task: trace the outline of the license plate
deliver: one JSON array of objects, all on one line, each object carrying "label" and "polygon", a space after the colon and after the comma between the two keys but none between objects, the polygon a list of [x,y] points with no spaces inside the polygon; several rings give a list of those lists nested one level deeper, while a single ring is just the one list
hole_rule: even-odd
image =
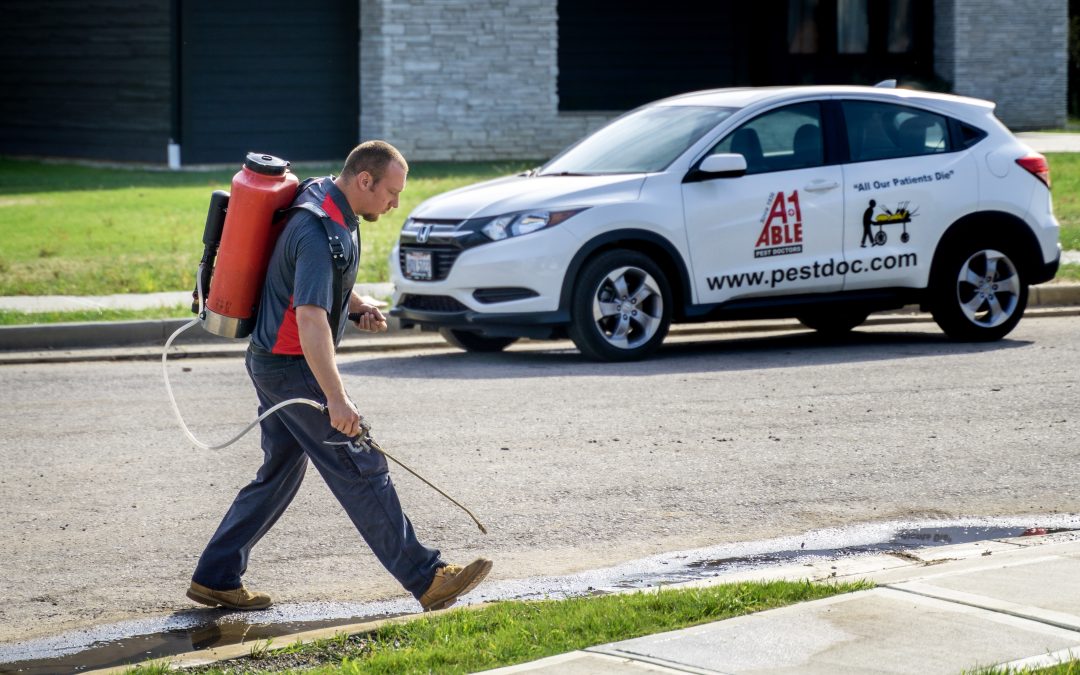
[{"label": "license plate", "polygon": [[430,251],[406,251],[405,262],[405,273],[408,278],[419,280],[428,280],[432,279],[432,256]]}]

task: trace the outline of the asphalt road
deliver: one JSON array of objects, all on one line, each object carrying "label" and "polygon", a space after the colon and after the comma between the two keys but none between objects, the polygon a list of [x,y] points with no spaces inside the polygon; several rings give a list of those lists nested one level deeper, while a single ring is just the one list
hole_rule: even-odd
[{"label": "asphalt road", "polygon": [[[876,326],[839,341],[822,341],[809,332],[731,334],[678,341],[644,364],[588,364],[567,344],[516,347],[504,354],[479,356],[448,350],[351,355],[342,359],[345,382],[383,444],[472,508],[491,530],[485,538],[464,515],[403,471],[393,471],[403,502],[421,537],[456,562],[484,553],[496,561],[492,578],[504,580],[583,570],[663,552],[805,532],[819,527],[904,518],[1066,513],[1080,511],[1077,449],[1080,427],[1080,317],[1027,318],[1006,341],[981,345],[949,344],[932,323]],[[182,594],[198,554],[235,493],[256,470],[261,454],[254,434],[222,452],[199,451],[184,439],[168,407],[158,362],[120,362],[0,366],[0,568],[0,643],[118,619],[165,615],[192,607]],[[254,551],[246,581],[281,601],[366,600],[404,595],[377,564],[313,469],[290,510]],[[188,423],[203,440],[220,442],[253,418],[255,401],[239,358],[173,360],[169,369]]]}]

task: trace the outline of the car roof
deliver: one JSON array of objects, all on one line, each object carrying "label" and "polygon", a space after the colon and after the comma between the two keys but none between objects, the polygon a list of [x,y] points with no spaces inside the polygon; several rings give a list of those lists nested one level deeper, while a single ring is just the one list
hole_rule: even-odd
[{"label": "car roof", "polygon": [[985,100],[954,95],[908,89],[888,87],[852,86],[789,86],[730,88],[698,91],[679,95],[656,101],[653,105],[669,106],[698,105],[737,108],[742,108],[762,102],[819,97],[853,96],[860,98],[870,97],[885,101],[904,102],[920,102],[968,106],[992,110],[996,104]]}]

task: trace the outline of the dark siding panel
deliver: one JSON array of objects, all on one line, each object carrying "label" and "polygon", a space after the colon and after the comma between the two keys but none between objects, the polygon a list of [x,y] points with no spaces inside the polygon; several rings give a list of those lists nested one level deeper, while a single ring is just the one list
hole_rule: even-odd
[{"label": "dark siding panel", "polygon": [[692,90],[741,84],[746,78],[747,59],[741,44],[746,42],[748,3],[743,2],[680,0],[660,4],[643,0],[558,0],[559,37],[558,56],[559,110],[625,110],[655,99]]},{"label": "dark siding panel", "polygon": [[170,68],[169,46],[170,26],[169,0],[119,0],[49,1],[4,0],[0,32],[0,153],[11,154],[156,162],[165,162],[169,130]]},{"label": "dark siding panel", "polygon": [[292,160],[342,160],[358,139],[358,0],[338,0],[303,4],[292,0],[185,0],[182,6],[181,45],[182,154],[184,163],[239,162],[249,150],[274,154]]},{"label": "dark siding panel", "polygon": [[933,0],[912,0],[914,51],[902,54],[887,53],[888,2],[875,0],[869,3],[870,45],[867,54],[838,54],[836,43],[837,0],[820,0],[818,6],[819,52],[812,54],[790,54],[787,40],[788,0],[673,0],[659,4],[642,0],[558,0],[558,86],[560,110],[625,110],[662,97],[695,90],[731,86],[757,86],[825,83],[873,83],[890,77],[933,85]]}]

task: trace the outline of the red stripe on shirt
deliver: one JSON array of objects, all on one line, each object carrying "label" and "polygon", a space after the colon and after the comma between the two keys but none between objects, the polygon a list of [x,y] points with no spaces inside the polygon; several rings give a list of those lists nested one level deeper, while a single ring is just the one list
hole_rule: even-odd
[{"label": "red stripe on shirt", "polygon": [[321,204],[321,207],[333,221],[342,227],[348,229],[343,215],[341,211],[329,194],[327,194]]},{"label": "red stripe on shirt", "polygon": [[275,354],[294,355],[302,355],[303,353],[300,341],[295,309],[293,305],[293,296],[290,296],[288,306],[284,313],[281,323],[277,330],[277,337],[271,352]]}]

